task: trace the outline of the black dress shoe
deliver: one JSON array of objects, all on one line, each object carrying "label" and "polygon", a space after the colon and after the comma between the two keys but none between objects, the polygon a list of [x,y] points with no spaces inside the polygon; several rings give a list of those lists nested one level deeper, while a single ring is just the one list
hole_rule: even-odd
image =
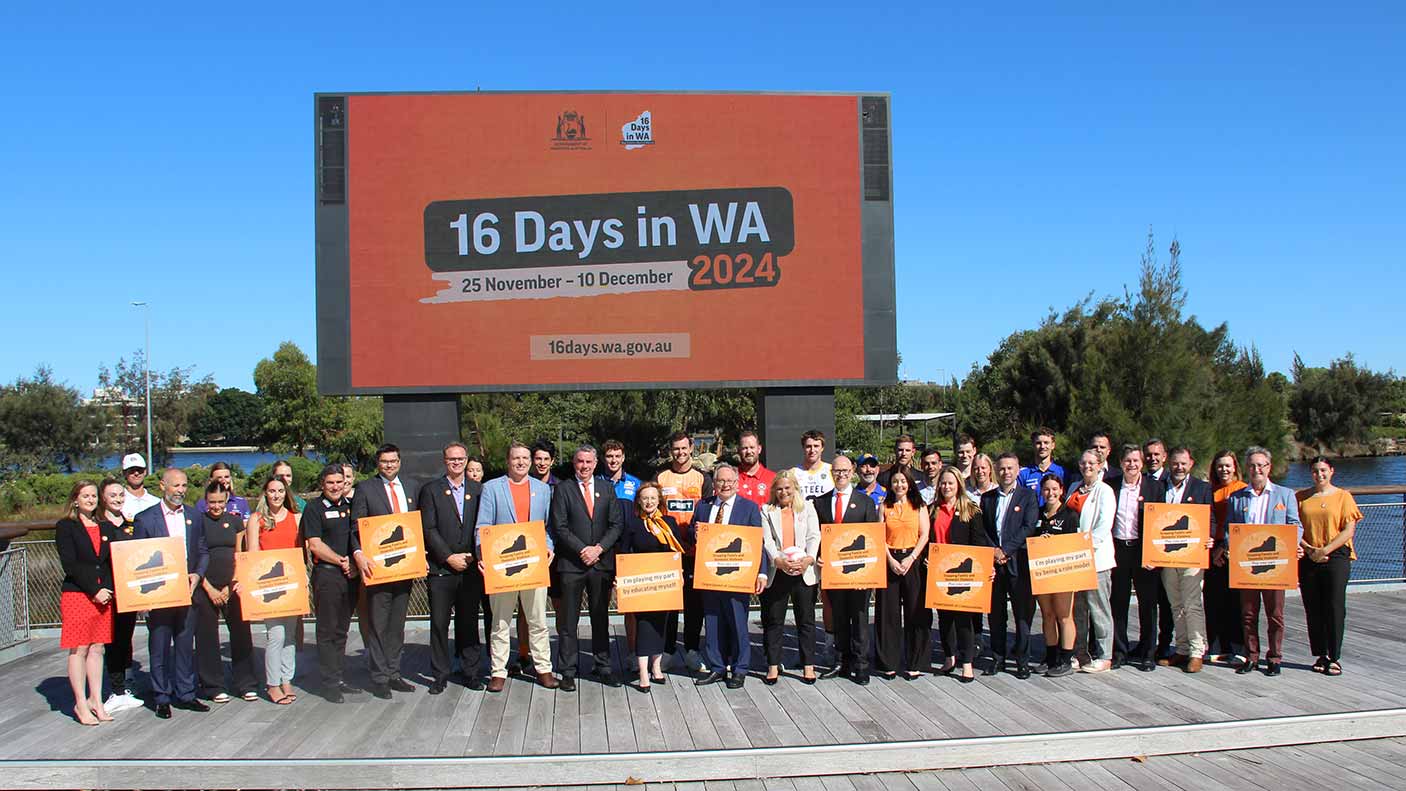
[{"label": "black dress shoe", "polygon": [[1126,656],[1120,655],[1115,655],[1110,663],[1110,670],[1119,670],[1127,661]]},{"label": "black dress shoe", "polygon": [[155,705],[155,717],[162,719],[170,719],[172,715],[171,705],[163,703]]},{"label": "black dress shoe", "polygon": [[593,678],[605,685],[612,688],[621,686],[621,679],[614,671],[608,670],[603,671],[597,671],[593,673]]},{"label": "black dress shoe", "polygon": [[368,688],[373,697],[389,701],[392,697],[390,688],[384,684],[373,684]]},{"label": "black dress shoe", "polygon": [[820,673],[820,678],[824,679],[828,679],[843,675],[849,675],[848,669],[841,665],[835,665]]},{"label": "black dress shoe", "polygon": [[336,687],[337,690],[344,695],[357,694],[361,693],[363,690],[348,684],[344,682],[340,682]]},{"label": "black dress shoe", "polygon": [[1017,679],[1023,680],[1031,678],[1032,673],[1031,669],[1026,665],[1018,666],[1014,674]]},{"label": "black dress shoe", "polygon": [[729,689],[739,689],[743,688],[745,680],[745,675],[734,673],[726,682],[726,687]]},{"label": "black dress shoe", "polygon": [[195,712],[210,712],[210,706],[196,699],[186,701],[179,701],[172,704],[174,708]]},{"label": "black dress shoe", "polygon": [[705,675],[695,679],[695,685],[700,686],[712,684],[725,680],[724,674],[720,672],[710,672]]},{"label": "black dress shoe", "polygon": [[438,695],[443,693],[447,687],[447,680],[443,679],[436,679],[428,686],[428,693],[431,695]]},{"label": "black dress shoe", "polygon": [[398,676],[388,681],[388,686],[391,690],[404,693],[413,692],[415,687]]},{"label": "black dress shoe", "polygon": [[870,675],[866,672],[857,672],[850,675],[851,680],[856,684],[861,686],[868,685],[870,681]]},{"label": "black dress shoe", "polygon": [[343,694],[336,688],[332,688],[324,693],[324,699],[333,704],[342,704],[345,699]]},{"label": "black dress shoe", "polygon": [[1235,671],[1238,674],[1249,674],[1254,668],[1256,663],[1247,661],[1240,664]]},{"label": "black dress shoe", "polygon": [[1000,669],[998,666],[994,664],[982,670],[982,675],[989,676],[993,676],[997,675]]},{"label": "black dress shoe", "polygon": [[1143,658],[1137,662],[1137,669],[1142,672],[1153,672],[1156,668],[1156,664],[1151,658]]},{"label": "black dress shoe", "polygon": [[563,692],[574,692],[577,690],[575,676],[565,675],[561,677],[558,688]]},{"label": "black dress shoe", "polygon": [[1267,662],[1266,668],[1264,672],[1266,676],[1277,676],[1281,674],[1281,663],[1276,661]]},{"label": "black dress shoe", "polygon": [[468,677],[465,684],[469,690],[480,691],[485,688],[485,683],[481,677],[476,675]]}]

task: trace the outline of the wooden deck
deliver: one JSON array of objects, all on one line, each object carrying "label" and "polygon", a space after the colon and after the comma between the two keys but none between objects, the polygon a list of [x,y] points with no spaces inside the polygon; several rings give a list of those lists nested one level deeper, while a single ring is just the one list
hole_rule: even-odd
[{"label": "wooden deck", "polygon": [[[1149,674],[1126,669],[1111,673],[1021,681],[1006,673],[967,685],[932,675],[913,682],[875,680],[865,688],[837,678],[810,687],[790,678],[771,688],[754,678],[741,690],[694,686],[688,677],[676,675],[649,695],[583,680],[577,693],[552,692],[517,677],[497,696],[452,685],[442,696],[429,696],[423,687],[385,702],[361,693],[339,707],[317,697],[315,652],[309,644],[299,655],[299,701],[288,707],[234,700],[205,715],[176,711],[173,720],[159,721],[146,709],[121,712],[114,723],[87,729],[73,722],[62,654],[54,640],[39,641],[30,655],[0,667],[0,770],[10,777],[16,761],[202,762],[211,759],[243,759],[268,768],[292,759],[381,759],[583,755],[707,751],[716,760],[716,751],[854,745],[825,752],[833,762],[871,745],[1112,729],[1117,730],[1406,708],[1406,668],[1401,661],[1406,630],[1406,591],[1351,593],[1343,677],[1329,679],[1311,672],[1302,613],[1296,597],[1288,599],[1285,673],[1280,677],[1240,676],[1219,665],[1193,675],[1163,668]],[[406,662],[412,682],[429,671],[425,633],[412,629],[407,636]],[[477,785],[547,785],[531,778],[532,761],[522,761],[507,780]],[[365,681],[364,665],[353,628],[350,682]],[[825,788],[868,788],[869,779],[825,779]],[[1064,768],[1023,767],[1010,778],[1032,772],[1071,777]],[[910,775],[916,788],[943,788],[953,773],[942,773],[942,786]],[[214,787],[268,787],[266,779]],[[766,788],[791,788],[791,781],[768,781]],[[760,634],[754,630],[754,649],[760,655]],[[623,635],[617,636],[617,657],[622,653]],[[1121,774],[1100,768],[1097,777]],[[802,760],[786,750],[786,761]]]}]

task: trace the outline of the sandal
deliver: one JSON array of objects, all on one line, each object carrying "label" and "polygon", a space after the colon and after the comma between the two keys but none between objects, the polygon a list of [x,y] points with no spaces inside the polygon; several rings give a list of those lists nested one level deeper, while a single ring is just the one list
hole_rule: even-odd
[{"label": "sandal", "polygon": [[[290,705],[293,701],[293,696],[282,692],[281,688],[277,687],[269,687],[268,692],[271,702],[278,705]],[[275,692],[280,693],[275,698]]]},{"label": "sandal", "polygon": [[1340,676],[1344,673],[1339,662],[1335,661],[1330,661],[1324,668],[1323,673],[1328,676],[1333,677]]},{"label": "sandal", "polygon": [[1324,673],[1326,672],[1329,661],[1326,657],[1320,656],[1311,667],[1314,672]]}]

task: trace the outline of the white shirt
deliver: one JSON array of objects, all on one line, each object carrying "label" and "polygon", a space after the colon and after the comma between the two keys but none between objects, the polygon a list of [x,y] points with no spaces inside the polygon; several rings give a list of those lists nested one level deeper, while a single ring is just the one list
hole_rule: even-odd
[{"label": "white shirt", "polygon": [[1175,484],[1170,477],[1168,478],[1165,502],[1171,504],[1180,504],[1184,498],[1187,483],[1190,479],[1190,475],[1182,481],[1180,485]]},{"label": "white shirt", "polygon": [[1002,534],[1005,518],[1015,491],[1017,487],[1013,487],[1008,491],[997,489],[997,496],[996,528],[998,537]]},{"label": "white shirt", "polygon": [[[405,495],[404,489],[398,477],[394,480],[389,481],[381,477],[382,485],[388,489],[394,488],[398,502],[391,503],[393,512],[399,513],[403,513],[407,511],[407,499]],[[391,501],[389,495],[386,500]]]},{"label": "white shirt", "polygon": [[178,507],[173,513],[164,501],[161,504],[161,509],[167,528],[168,536],[185,538],[186,534],[187,524],[183,506]]},{"label": "white shirt", "polygon": [[793,468],[799,485],[801,494],[807,499],[813,499],[832,491],[834,487],[831,472],[831,464],[821,461],[813,471],[808,471],[798,467]]},{"label": "white shirt", "polygon": [[122,508],[122,513],[126,519],[131,520],[140,512],[160,503],[161,499],[144,488],[141,496],[133,495],[131,491],[124,489],[125,496]]},{"label": "white shirt", "polygon": [[1123,482],[1118,498],[1118,503],[1114,521],[1113,533],[1114,539],[1125,540],[1136,540],[1138,536],[1137,520],[1140,504],[1141,479],[1136,483]]},{"label": "white shirt", "polygon": [[1267,483],[1263,491],[1256,493],[1253,487],[1248,487],[1251,498],[1248,514],[1249,524],[1267,524],[1269,515],[1269,497],[1270,487]]},{"label": "white shirt", "polygon": [[716,512],[713,516],[712,523],[717,524],[727,524],[727,519],[730,514],[734,497],[727,500],[718,500],[717,505]]}]

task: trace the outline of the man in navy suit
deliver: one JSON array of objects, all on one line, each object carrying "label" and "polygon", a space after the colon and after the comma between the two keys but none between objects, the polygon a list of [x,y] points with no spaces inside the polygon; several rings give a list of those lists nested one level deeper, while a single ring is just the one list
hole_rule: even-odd
[{"label": "man in navy suit", "polygon": [[989,617],[990,641],[994,664],[984,673],[992,676],[1003,668],[1008,649],[1006,615],[1008,602],[1015,621],[1016,635],[1014,646],[1017,678],[1026,679],[1032,675],[1029,666],[1029,638],[1035,606],[1030,579],[1026,540],[1036,529],[1039,511],[1038,495],[1032,490],[1018,485],[1020,466],[1017,455],[1008,451],[997,457],[995,474],[998,487],[983,494],[981,500],[982,520],[987,536],[995,550],[996,572],[992,587],[992,609]]},{"label": "man in navy suit", "polygon": [[[830,590],[829,594],[834,621],[834,643],[837,660],[830,669],[821,674],[822,679],[846,674],[855,684],[867,685],[869,677],[870,590]],[[831,471],[835,489],[813,500],[813,504],[821,524],[872,523],[881,521],[877,507],[872,498],[854,486],[854,461],[844,454],[837,454],[831,462]]]},{"label": "man in navy suit", "polygon": [[[716,591],[700,591],[704,612],[705,641],[704,658],[709,672],[694,681],[698,685],[712,684],[725,679],[729,690],[743,687],[750,660],[750,642],[748,619],[751,594]],[[689,528],[689,541],[696,544],[696,526],[701,523],[762,526],[761,512],[758,505],[737,494],[738,472],[733,466],[723,463],[715,466],[713,473],[714,495],[700,500],[695,510],[695,517]],[[763,568],[759,569],[754,593],[760,594],[766,583],[766,555],[762,552]],[[732,675],[726,674],[730,666]]]},{"label": "man in navy suit", "polygon": [[572,455],[573,478],[559,482],[553,492],[548,523],[555,546],[562,549],[555,557],[561,605],[556,617],[559,642],[560,689],[565,692],[575,691],[578,666],[578,628],[583,590],[587,598],[592,635],[591,645],[595,678],[611,687],[620,685],[619,677],[611,670],[610,654],[609,609],[614,577],[616,544],[623,530],[623,511],[617,502],[614,485],[596,476],[597,452],[592,446],[581,446]]},{"label": "man in navy suit", "polygon": [[[151,683],[154,695],[152,700],[157,718],[170,719],[172,707],[199,712],[209,711],[209,706],[196,699],[196,673],[194,661],[195,616],[189,605],[152,610],[147,615]],[[188,483],[184,472],[176,468],[167,468],[160,480],[162,502],[136,514],[133,539],[180,537],[185,539],[189,588],[193,592],[203,579],[209,560],[200,511],[183,503]]]},{"label": "man in navy suit", "polygon": [[[367,592],[369,623],[363,629],[371,681],[371,693],[378,698],[389,699],[392,691],[411,692],[415,687],[403,679],[400,668],[409,598],[413,584],[410,579],[373,585]],[[352,529],[357,530],[357,521],[362,518],[409,512],[417,508],[418,490],[414,483],[398,476],[401,464],[399,448],[392,444],[383,444],[376,452],[378,475],[357,485],[351,509]],[[362,577],[370,587],[373,574],[371,563],[359,546],[353,556]]]}]

